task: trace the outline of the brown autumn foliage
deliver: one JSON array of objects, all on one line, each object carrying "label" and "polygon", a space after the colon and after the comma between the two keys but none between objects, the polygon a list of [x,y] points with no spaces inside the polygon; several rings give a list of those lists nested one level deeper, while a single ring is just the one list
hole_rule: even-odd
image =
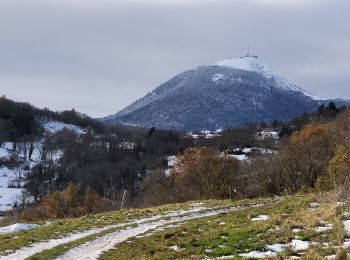
[{"label": "brown autumn foliage", "polygon": [[224,199],[237,198],[239,195],[239,190],[241,186],[238,181],[239,166],[239,162],[234,158],[222,155],[214,150],[205,148],[199,148],[197,149],[191,148],[184,151],[184,154],[178,157],[178,162],[172,171],[170,176],[165,176],[162,170],[153,171],[143,182],[141,195],[139,201],[137,201],[137,206],[150,206],[171,203],[183,202],[192,200],[215,199]]},{"label": "brown autumn foliage", "polygon": [[198,149],[187,149],[184,154],[180,158],[176,168],[175,167],[172,173],[176,195],[180,200],[221,199],[234,198],[237,190],[237,183],[235,183],[239,168],[239,162],[234,158],[218,154],[218,153],[210,149],[202,148]]},{"label": "brown autumn foliage", "polygon": [[324,136],[325,132],[325,129],[322,128],[322,126],[317,125],[313,123],[309,125],[308,125],[305,127],[300,131],[294,133],[291,137],[290,143],[293,145],[295,145],[308,142],[314,138],[318,138]]},{"label": "brown autumn foliage", "polygon": [[296,132],[283,144],[278,152],[276,157],[267,162],[266,169],[262,169],[263,174],[260,181],[267,187],[269,191],[280,193],[294,193],[302,189],[307,189],[314,188],[318,177],[323,176],[327,171],[328,163],[335,153],[336,148],[335,129],[334,125],[329,124],[311,124]]},{"label": "brown autumn foliage", "polygon": [[94,191],[90,189],[83,188],[80,184],[74,184],[70,183],[63,191],[58,191],[50,192],[42,198],[38,205],[33,208],[27,208],[21,212],[21,218],[28,221],[32,221],[50,219],[76,217],[106,211],[111,209],[110,203]]},{"label": "brown autumn foliage", "polygon": [[329,191],[337,188],[341,186],[346,182],[348,183],[350,176],[350,156],[349,147],[339,146],[333,158],[329,161],[329,165],[328,165],[326,174],[318,178],[316,185],[316,189],[319,191]]},{"label": "brown autumn foliage", "polygon": [[294,193],[302,190],[315,189],[322,191],[334,189],[349,179],[350,173],[349,167],[350,165],[348,147],[350,147],[350,109],[346,109],[334,119],[320,123],[311,123],[300,130],[292,134],[292,136],[281,145],[277,155],[274,159],[270,160],[261,178],[262,184],[265,180],[269,180],[268,186],[271,191],[277,191],[277,193]]}]

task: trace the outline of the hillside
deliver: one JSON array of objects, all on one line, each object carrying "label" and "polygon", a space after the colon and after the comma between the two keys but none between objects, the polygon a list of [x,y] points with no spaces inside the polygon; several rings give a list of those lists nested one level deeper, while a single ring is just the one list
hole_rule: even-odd
[{"label": "hillside", "polygon": [[[210,66],[201,66],[178,75],[158,87],[148,94],[114,115],[101,119],[101,121],[111,124],[117,123],[127,125],[133,125],[145,127],[155,127],[163,129],[192,130],[213,130],[231,126],[241,126],[246,123],[257,123],[264,122],[271,123],[275,120],[286,122],[304,113],[313,112],[323,103],[328,104],[329,100],[322,99],[305,91],[272,71],[262,60],[255,56],[247,56],[237,59],[230,59],[218,62]],[[345,105],[346,101],[336,100],[337,105]]]},{"label": "hillside", "polygon": [[238,201],[207,201],[178,204],[140,210],[127,210],[107,213],[75,219],[69,219],[47,223],[41,222],[31,226],[22,224],[28,230],[11,232],[8,228],[0,227],[0,259],[142,259],[229,259],[282,257],[292,259],[302,258],[307,259],[331,259],[345,255],[349,247],[349,215],[347,201],[343,201],[329,193],[322,196],[312,195]]},{"label": "hillside", "polygon": [[160,130],[148,136],[148,129],[110,128],[93,119],[79,113],[74,110],[69,111],[55,112],[45,109],[39,109],[27,103],[16,102],[2,97],[0,101],[0,217],[10,210],[19,211],[36,204],[50,191],[58,191],[64,189],[70,182],[79,183],[86,187],[92,188],[101,195],[108,197],[115,201],[120,199],[120,195],[124,189],[128,190],[128,202],[137,194],[141,179],[150,167],[161,167],[163,163],[163,158],[167,153],[176,154],[180,151],[181,145],[179,134]]},{"label": "hillside", "polygon": [[87,133],[87,130],[75,125],[67,124],[57,121],[47,120],[37,123],[43,133],[34,135],[29,139],[24,138],[20,141],[16,140],[12,141],[0,142],[0,214],[7,210],[11,210],[14,206],[19,207],[23,200],[30,200],[26,191],[27,181],[28,176],[38,165],[42,165],[45,160],[53,164],[57,164],[63,153],[62,149],[57,146],[52,148],[47,152],[46,147],[47,136],[56,135],[61,131],[68,130],[73,132],[79,135]]},{"label": "hillside", "polygon": [[[87,116],[79,113],[74,110],[70,111],[54,112],[47,109],[39,109],[27,103],[16,102],[2,97],[0,99],[0,214],[7,210],[11,210],[14,206],[19,207],[24,203],[30,203],[31,197],[28,193],[28,177],[38,168],[52,167],[52,165],[58,165],[60,159],[63,155],[63,151],[62,144],[49,144],[52,137],[67,131],[78,136],[86,135],[90,131],[101,134],[104,129],[102,124]],[[34,189],[39,190],[40,183],[36,183]],[[45,179],[43,172],[41,178]]]},{"label": "hillside", "polygon": [[[146,131],[125,133],[112,128],[105,133],[98,134],[75,125],[57,121],[36,120],[40,131],[35,135],[24,135],[3,142],[0,152],[4,155],[0,168],[12,170],[17,176],[14,182],[18,187],[7,186],[3,193],[10,194],[9,189],[22,194],[14,210],[5,212],[0,220],[0,259],[190,259],[229,259],[279,257],[283,258],[330,259],[346,255],[349,245],[349,153],[350,108],[337,108],[334,102],[318,108],[316,113],[303,115],[286,124],[277,121],[270,125],[264,123],[212,132],[208,131],[183,133],[152,128]],[[27,193],[20,193],[24,187]]]}]

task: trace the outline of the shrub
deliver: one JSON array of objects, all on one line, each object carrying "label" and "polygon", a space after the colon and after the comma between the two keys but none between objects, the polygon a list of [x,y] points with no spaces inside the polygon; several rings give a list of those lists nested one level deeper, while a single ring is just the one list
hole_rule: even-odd
[{"label": "shrub", "polygon": [[91,189],[85,189],[79,184],[74,184],[70,183],[63,191],[58,191],[50,192],[44,196],[37,206],[33,208],[27,208],[21,212],[21,218],[23,219],[33,221],[35,220],[52,219],[72,217],[77,217],[88,214],[101,212],[112,209],[110,203]]},{"label": "shrub", "polygon": [[326,174],[329,160],[334,156],[334,146],[335,146],[333,138],[334,136],[331,131],[333,126],[327,125],[309,125],[300,131],[293,134],[289,142],[282,146],[282,147],[278,154],[274,163],[274,174],[280,183],[281,187],[289,193],[293,193],[298,191],[304,187],[314,188],[318,177]]},{"label": "shrub", "polygon": [[319,191],[329,191],[343,184],[349,176],[350,169],[348,156],[347,153],[347,149],[344,147],[339,147],[336,152],[334,156],[330,161],[325,175],[318,178],[316,185],[316,189]]},{"label": "shrub", "polygon": [[199,149],[187,149],[182,157],[180,158],[177,166],[172,173],[176,192],[178,197],[184,200],[195,199],[218,199],[231,198],[235,197],[236,185],[235,181],[238,174],[239,166],[239,162],[235,159],[231,157],[221,155],[210,149],[203,148]]}]

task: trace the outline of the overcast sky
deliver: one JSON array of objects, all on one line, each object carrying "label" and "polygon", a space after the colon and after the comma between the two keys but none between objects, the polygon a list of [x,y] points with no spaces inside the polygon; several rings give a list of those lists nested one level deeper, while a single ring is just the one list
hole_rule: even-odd
[{"label": "overcast sky", "polygon": [[210,64],[229,57],[238,57],[246,54],[248,41],[252,46],[253,52],[260,57],[276,72],[316,95],[331,98],[335,97],[350,98],[350,0],[344,0],[93,0],[0,0],[0,93],[18,101],[27,101],[39,107],[47,107],[54,110],[61,110],[75,108],[94,117],[100,117],[112,114],[149,92],[160,84],[181,72],[201,64]]}]

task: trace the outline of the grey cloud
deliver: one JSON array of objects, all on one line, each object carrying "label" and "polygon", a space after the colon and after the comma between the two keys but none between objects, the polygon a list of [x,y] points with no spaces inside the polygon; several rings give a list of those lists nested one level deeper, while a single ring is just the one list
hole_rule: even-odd
[{"label": "grey cloud", "polygon": [[299,0],[297,5],[288,0],[285,5],[278,4],[276,0],[205,0],[186,0],[176,1],[138,0],[128,1],[122,0],[82,1],[2,0],[0,4],[0,79],[1,93],[18,100],[25,100],[41,107],[45,106],[57,110],[75,108],[96,117],[112,114],[148,92],[161,83],[178,73],[201,64],[211,64],[217,60],[244,55],[249,41],[255,53],[260,56],[277,72],[309,91],[324,97],[337,97],[350,98],[350,91],[347,87],[350,79],[350,54],[348,50],[350,43],[349,18],[350,2],[346,0]]}]

